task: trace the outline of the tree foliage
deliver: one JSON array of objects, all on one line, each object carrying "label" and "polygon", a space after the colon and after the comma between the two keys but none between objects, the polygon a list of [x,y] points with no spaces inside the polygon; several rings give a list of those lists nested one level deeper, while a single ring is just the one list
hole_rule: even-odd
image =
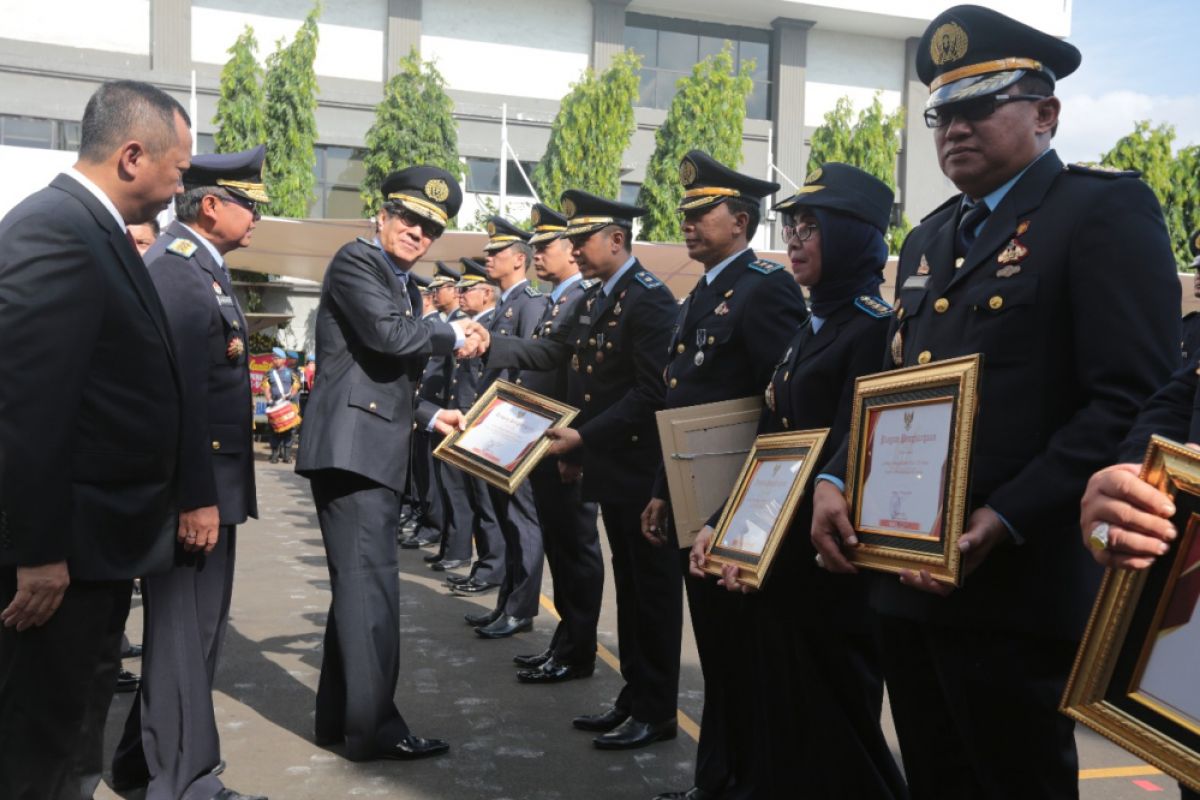
[{"label": "tree foliage", "polygon": [[387,174],[410,165],[425,164],[441,167],[462,180],[463,170],[458,154],[457,124],[453,116],[453,102],[445,91],[445,80],[432,63],[422,61],[415,49],[400,60],[399,71],[386,84],[382,101],[377,105],[375,120],[366,136],[365,176],[360,191],[367,216],[373,216],[383,202],[379,189]]},{"label": "tree foliage", "polygon": [[264,84],[266,101],[265,112],[268,149],[264,171],[267,191],[271,198],[270,213],[277,216],[292,217],[306,217],[315,189],[316,95],[318,89],[314,64],[319,36],[317,22],[322,8],[319,1],[310,12],[290,43],[280,39],[276,51],[268,57]]},{"label": "tree foliage", "polygon": [[604,197],[615,198],[619,194],[622,158],[635,130],[634,106],[638,95],[640,57],[628,50],[614,58],[611,66],[598,76],[589,68],[562,101],[553,123],[547,148],[530,178],[543,201],[556,207],[563,191],[569,188],[581,189]]},{"label": "tree foliage", "polygon": [[250,149],[264,143],[267,138],[264,112],[263,71],[256,58],[258,45],[253,29],[248,25],[227,52],[232,56],[222,69],[216,113],[213,122],[217,129],[214,137],[217,152],[226,153]]},{"label": "tree foliage", "polygon": [[1192,258],[1188,242],[1189,233],[1200,227],[1200,146],[1192,145],[1174,153],[1175,128],[1167,123],[1152,128],[1150,121],[1137,121],[1133,131],[1119,140],[1100,160],[1103,165],[1117,168],[1139,170],[1142,178],[1155,194],[1162,206],[1176,260],[1181,267],[1190,265]]},{"label": "tree foliage", "polygon": [[753,60],[744,60],[739,71],[735,72],[731,45],[727,41],[722,51],[711,55],[695,65],[690,75],[680,79],[664,123],[656,133],[654,152],[647,166],[646,177],[638,196],[638,204],[649,211],[642,219],[641,238],[651,241],[681,241],[679,206],[683,191],[679,176],[679,163],[689,150],[698,149],[706,152],[719,162],[736,169],[742,161],[742,140],[747,98],[753,87],[751,76],[754,66]]},{"label": "tree foliage", "polygon": [[[856,116],[852,102],[848,97],[839,98],[834,109],[825,114],[823,124],[813,132],[806,170],[809,174],[827,162],[845,163],[859,168],[882,181],[895,191],[896,187],[896,167],[904,121],[904,108],[899,108],[890,114],[884,111],[880,97],[880,93],[876,93],[871,105]],[[902,214],[899,224],[891,226],[886,236],[890,252],[898,253],[904,238],[912,228],[908,221]]]}]

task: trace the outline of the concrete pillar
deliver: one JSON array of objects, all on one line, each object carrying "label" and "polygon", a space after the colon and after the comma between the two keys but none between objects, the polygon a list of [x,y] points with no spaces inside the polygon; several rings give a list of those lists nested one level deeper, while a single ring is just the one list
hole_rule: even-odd
[{"label": "concrete pillar", "polygon": [[[804,178],[807,156],[804,145],[805,137],[805,91],[807,56],[807,33],[815,23],[811,21],[781,18],[772,21],[771,66],[771,104],[774,128],[774,161],[777,167],[799,185]],[[772,246],[781,246],[781,223],[777,221],[773,233]],[[777,180],[782,184],[781,195],[786,196],[790,187],[785,181]]]},{"label": "concrete pillar", "polygon": [[152,73],[170,73],[176,76],[188,74],[191,68],[191,0],[151,0],[150,15],[150,61]]},{"label": "concrete pillar", "polygon": [[906,110],[905,124],[902,134],[902,146],[898,167],[898,199],[909,222],[915,226],[919,220],[943,202],[955,190],[942,174],[938,163],[932,130],[925,126],[922,114],[930,92],[916,75],[916,53],[920,39],[910,38],[906,42],[905,75],[901,100]]},{"label": "concrete pillar", "polygon": [[408,55],[414,48],[419,54],[421,45],[422,0],[388,0],[388,21],[386,35],[384,81],[388,80],[397,73],[400,60]]},{"label": "concrete pillar", "polygon": [[624,49],[625,13],[630,0],[592,0],[593,8],[593,48],[591,66],[598,73],[604,71],[610,65],[613,58]]}]

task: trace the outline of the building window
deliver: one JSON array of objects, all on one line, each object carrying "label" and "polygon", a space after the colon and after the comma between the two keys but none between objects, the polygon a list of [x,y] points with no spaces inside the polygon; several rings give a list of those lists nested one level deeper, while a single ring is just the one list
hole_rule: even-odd
[{"label": "building window", "polygon": [[80,136],[80,123],[50,119],[7,115],[0,115],[0,145],[72,151],[78,151]]},{"label": "building window", "polygon": [[769,31],[627,13],[624,45],[642,57],[641,81],[638,105],[667,110],[675,94],[677,80],[690,74],[694,65],[710,55],[720,52],[727,40],[732,44],[735,69],[740,70],[743,62],[754,61],[754,66],[750,73],[754,85],[747,99],[747,117],[757,119],[770,119],[770,35]]},{"label": "building window", "polygon": [[626,204],[633,205],[637,205],[637,199],[641,189],[641,183],[623,182],[620,184],[619,201]]},{"label": "building window", "polygon": [[[500,189],[500,167],[498,159],[470,157],[466,157],[467,173],[467,181],[466,190],[475,193],[499,194]],[[509,159],[507,163],[506,189],[508,194],[515,197],[532,197],[529,188],[513,160]],[[521,161],[521,166],[530,180],[538,162]]]},{"label": "building window", "polygon": [[316,158],[313,170],[317,180],[314,200],[308,212],[311,218],[360,219],[364,216],[365,206],[359,195],[359,188],[365,176],[363,161],[366,151],[359,148],[318,145],[314,148]]}]

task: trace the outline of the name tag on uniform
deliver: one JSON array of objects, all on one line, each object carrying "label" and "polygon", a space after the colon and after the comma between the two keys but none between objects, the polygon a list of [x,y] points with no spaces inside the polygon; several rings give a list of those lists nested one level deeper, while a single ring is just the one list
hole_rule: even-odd
[{"label": "name tag on uniform", "polygon": [[904,289],[924,289],[929,281],[930,275],[910,275],[904,282],[901,288]]},{"label": "name tag on uniform", "polygon": [[579,319],[582,324],[591,324],[592,318],[588,315],[582,315]]},{"label": "name tag on uniform", "polygon": [[222,294],[217,297],[220,306],[232,306],[234,302],[231,296]]}]

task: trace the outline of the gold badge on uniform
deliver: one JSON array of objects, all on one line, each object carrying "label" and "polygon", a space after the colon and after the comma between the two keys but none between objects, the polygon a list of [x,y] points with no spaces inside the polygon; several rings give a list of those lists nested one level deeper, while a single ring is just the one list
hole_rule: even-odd
[{"label": "gold badge on uniform", "polygon": [[681,183],[685,186],[689,186],[694,183],[697,177],[697,170],[695,165],[690,159],[684,158],[680,164],[679,175]]},{"label": "gold badge on uniform", "polygon": [[493,222],[489,221],[486,226],[486,231],[489,236],[495,236],[496,232],[496,227]]},{"label": "gold badge on uniform", "polygon": [[239,336],[233,336],[228,343],[226,353],[226,357],[231,361],[236,361],[244,354],[245,350],[244,340]]},{"label": "gold badge on uniform", "polygon": [[718,316],[723,316],[729,314],[730,310],[728,303],[723,301],[714,309],[713,313]]},{"label": "gold badge on uniform", "polygon": [[734,293],[734,289],[729,289],[731,290],[726,291],[723,296],[727,299],[731,297]]},{"label": "gold badge on uniform", "polygon": [[1016,236],[1020,236],[1025,234],[1028,230],[1030,226],[1030,220],[1025,220],[1020,222],[1016,230]]},{"label": "gold badge on uniform", "polygon": [[773,412],[776,410],[775,399],[775,393],[773,379],[766,388],[764,395],[765,402],[768,408]]},{"label": "gold badge on uniform", "polygon": [[213,290],[216,295],[223,295],[223,290],[219,283],[215,279],[212,283]]},{"label": "gold badge on uniform", "polygon": [[915,275],[929,275],[931,271],[929,263],[925,255],[922,255]]},{"label": "gold badge on uniform", "polygon": [[530,220],[532,225],[536,226],[540,224],[541,218],[539,209],[535,206],[531,211]]},{"label": "gold badge on uniform", "polygon": [[505,314],[505,318],[512,318],[513,316],[513,308],[509,307],[511,308],[508,308]]},{"label": "gold badge on uniform", "polygon": [[618,301],[615,305],[612,312],[614,316],[619,316],[622,312],[622,307],[620,302]]},{"label": "gold badge on uniform", "polygon": [[435,178],[427,181],[424,187],[424,193],[430,199],[436,202],[444,202],[449,196],[449,189],[447,184],[444,180]]},{"label": "gold badge on uniform", "polygon": [[1014,237],[1001,252],[997,258],[998,263],[1005,265],[1019,263],[1025,259],[1029,253],[1028,249]]},{"label": "gold badge on uniform", "polygon": [[568,198],[562,202],[562,208],[563,214],[569,218],[576,216],[576,207],[574,201]]},{"label": "gold badge on uniform", "polygon": [[898,329],[892,339],[890,350],[894,365],[899,366],[903,366],[903,340],[901,330]]},{"label": "gold badge on uniform", "polygon": [[580,366],[580,362],[578,354],[572,356],[571,362],[571,366],[575,371],[579,371]]}]

